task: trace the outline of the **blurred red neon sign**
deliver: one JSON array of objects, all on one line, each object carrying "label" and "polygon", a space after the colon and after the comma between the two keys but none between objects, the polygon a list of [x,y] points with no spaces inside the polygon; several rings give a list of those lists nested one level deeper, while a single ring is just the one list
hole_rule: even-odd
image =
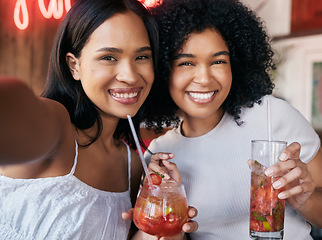
[{"label": "blurred red neon sign", "polygon": [[[64,9],[64,7],[67,13],[70,10],[71,6],[71,0],[49,0],[49,3],[46,8],[45,1],[46,0],[38,0],[38,6],[40,11],[44,17],[48,19],[52,17],[56,19],[60,19],[63,15]],[[14,21],[17,28],[23,30],[27,28],[29,24],[29,15],[26,0],[16,0],[16,2],[14,12]],[[147,8],[156,6],[157,5],[162,4],[162,0],[139,0],[142,4],[146,6]]]},{"label": "blurred red neon sign", "polygon": [[[52,17],[56,19],[59,19],[63,16],[64,6],[67,13],[71,9],[71,4],[70,0],[50,0],[48,5],[46,8],[44,1],[45,0],[38,0],[38,3],[39,9],[44,17],[48,19]],[[19,29],[23,30],[27,28],[29,24],[29,14],[28,12],[26,0],[16,0],[16,3],[14,11],[14,20],[15,24]]]},{"label": "blurred red neon sign", "polygon": [[154,7],[160,4],[162,4],[162,0],[139,0],[140,2],[148,8]]}]

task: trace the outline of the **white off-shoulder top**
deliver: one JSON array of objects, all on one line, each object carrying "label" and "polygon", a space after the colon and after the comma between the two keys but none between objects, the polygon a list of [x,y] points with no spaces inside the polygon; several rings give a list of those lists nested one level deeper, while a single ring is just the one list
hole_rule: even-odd
[{"label": "white off-shoulder top", "polygon": [[79,180],[74,174],[77,164],[78,146],[76,141],[76,150],[74,164],[69,174],[63,176],[31,179],[15,179],[0,175],[0,239],[13,240],[65,240],[69,239],[74,240],[82,239],[99,240],[120,240],[127,239],[128,232],[130,227],[130,221],[122,220],[121,213],[131,208],[130,192],[131,162],[131,155],[129,146],[125,143],[128,151],[128,173],[129,189],[124,192],[109,192],[96,189]]}]

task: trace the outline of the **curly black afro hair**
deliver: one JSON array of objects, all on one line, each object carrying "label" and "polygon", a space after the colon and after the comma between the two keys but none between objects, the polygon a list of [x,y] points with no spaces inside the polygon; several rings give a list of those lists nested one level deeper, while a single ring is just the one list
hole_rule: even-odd
[{"label": "curly black afro hair", "polygon": [[209,27],[219,32],[227,43],[230,53],[230,57],[232,72],[232,86],[229,94],[223,104],[224,110],[233,116],[237,124],[241,124],[240,117],[241,107],[252,107],[255,103],[259,103],[261,97],[268,94],[271,94],[274,87],[270,77],[270,72],[274,67],[272,61],[273,53],[269,41],[269,37],[266,32],[263,24],[260,20],[253,12],[240,2],[235,0],[163,0],[163,4],[156,7],[151,10],[157,21],[159,26],[160,42],[160,48],[156,81],[151,92],[150,105],[146,110],[146,124],[148,128],[154,128],[159,131],[164,126],[177,125],[179,121],[176,115],[178,108],[171,98],[168,90],[169,82],[169,75],[174,57],[191,33],[196,32],[201,32]]}]

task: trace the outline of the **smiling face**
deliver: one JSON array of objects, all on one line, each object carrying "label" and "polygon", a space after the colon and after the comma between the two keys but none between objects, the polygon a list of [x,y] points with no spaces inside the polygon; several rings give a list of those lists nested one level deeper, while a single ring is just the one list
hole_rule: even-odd
[{"label": "smiling face", "polygon": [[74,54],[68,53],[66,57],[74,79],[81,81],[84,91],[89,98],[97,107],[102,115],[110,116],[120,118],[126,118],[126,114],[134,116],[142,105],[150,90],[154,79],[154,74],[152,52],[147,31],[143,22],[140,17],[131,12],[125,12],[127,13],[117,14],[108,19],[97,28],[91,35],[83,49],[79,58],[75,58]]},{"label": "smiling face", "polygon": [[172,70],[170,76],[170,82],[169,89],[171,97],[180,109],[183,115],[184,119],[188,120],[199,119],[213,121],[219,121],[223,114],[222,104],[226,98],[230,90],[232,81],[232,76],[228,46],[219,33],[211,29],[207,29],[200,33],[192,33],[182,47],[180,52],[176,55],[172,65]]}]

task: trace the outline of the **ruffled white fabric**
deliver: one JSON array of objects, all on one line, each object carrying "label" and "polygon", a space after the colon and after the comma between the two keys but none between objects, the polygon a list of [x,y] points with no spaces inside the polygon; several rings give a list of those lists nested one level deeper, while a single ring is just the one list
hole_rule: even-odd
[{"label": "ruffled white fabric", "polygon": [[[56,240],[78,239],[103,240],[118,240],[127,239],[130,223],[130,221],[122,220],[121,213],[131,208],[130,193],[130,189],[124,192],[119,193],[113,192],[108,192],[96,189],[84,183],[74,176],[77,160],[77,151],[78,147],[76,142],[76,151],[74,164],[70,173],[64,176],[33,179],[16,179],[10,178],[0,175],[0,239],[13,240],[38,240],[51,239]],[[130,174],[131,158],[129,146],[126,144],[128,151],[128,165],[129,187],[130,185]]]}]

